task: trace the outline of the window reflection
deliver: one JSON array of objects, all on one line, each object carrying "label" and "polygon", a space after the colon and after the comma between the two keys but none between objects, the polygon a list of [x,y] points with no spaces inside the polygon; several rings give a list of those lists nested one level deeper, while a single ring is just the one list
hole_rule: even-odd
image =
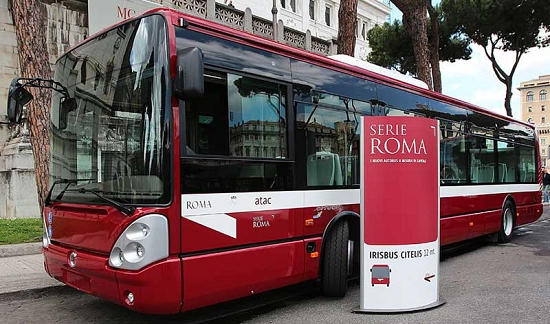
[{"label": "window reflection", "polygon": [[208,95],[188,105],[186,113],[186,132],[188,149],[187,154],[222,155],[241,157],[272,158],[286,158],[288,154],[287,149],[287,130],[285,98],[286,86],[267,81],[234,74],[211,71],[205,71],[205,89]]},{"label": "window reflection", "polygon": [[[305,143],[304,166],[306,173],[306,185],[310,187],[339,186],[356,185],[360,182],[359,173],[360,166],[359,162],[360,116],[359,109],[370,114],[371,108],[369,103],[323,93],[315,93],[313,103],[297,103],[297,126],[299,134],[304,134]],[[302,141],[302,137],[298,137],[298,141]]]}]

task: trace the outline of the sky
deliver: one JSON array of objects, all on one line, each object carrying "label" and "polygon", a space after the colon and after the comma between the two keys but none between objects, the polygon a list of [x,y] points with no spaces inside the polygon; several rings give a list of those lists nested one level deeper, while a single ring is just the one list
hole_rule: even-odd
[{"label": "sky", "polygon": [[[477,105],[505,116],[504,100],[506,89],[505,85],[498,80],[482,47],[471,43],[472,53],[470,60],[458,60],[453,63],[447,62],[441,62],[441,68],[443,94]],[[520,93],[517,89],[521,82],[536,79],[540,76],[550,74],[550,66],[548,62],[550,58],[550,48],[538,49],[534,48],[522,55],[513,77],[513,93],[511,101],[512,111],[514,118],[521,119],[521,102]],[[515,53],[500,51],[497,55],[497,61],[504,70],[509,73],[515,60]],[[391,20],[401,19],[401,12],[392,4]],[[434,0],[434,4],[440,2]]]}]

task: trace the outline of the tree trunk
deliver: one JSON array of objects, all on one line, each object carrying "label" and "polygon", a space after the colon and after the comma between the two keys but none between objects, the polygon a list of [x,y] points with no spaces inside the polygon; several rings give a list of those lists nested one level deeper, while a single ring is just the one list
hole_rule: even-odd
[{"label": "tree trunk", "polygon": [[433,81],[433,90],[437,92],[442,93],[442,86],[440,66],[439,51],[439,16],[437,12],[429,0],[428,6],[428,10],[430,17],[431,29],[431,33],[432,39],[430,43],[430,57],[431,69]]},{"label": "tree trunk", "polygon": [[511,104],[511,99],[513,94],[512,91],[513,90],[512,85],[512,78],[509,78],[506,83],[506,91],[505,100],[504,104],[507,115],[508,116],[513,117],[513,114]]},{"label": "tree trunk", "polygon": [[[12,11],[18,47],[18,52],[21,76],[25,78],[33,78],[37,77],[47,79],[51,78],[52,73],[49,62],[49,55],[47,51],[44,22],[41,10],[43,4],[37,0],[11,0]],[[35,98],[26,107],[26,114],[30,131],[30,139],[34,157],[34,162],[40,212],[44,205],[44,200],[48,192],[49,172],[49,134],[50,120],[49,107],[51,103],[51,89],[30,88],[29,90]]]},{"label": "tree trunk", "polygon": [[495,51],[500,40],[497,36],[489,38],[487,44],[483,47],[487,58],[491,61],[493,70],[499,81],[503,83],[506,87],[506,92],[504,104],[507,116],[513,117],[511,105],[512,89],[512,80],[520,60],[524,52],[519,51],[515,51],[515,60],[513,65],[509,73],[506,73],[503,69],[498,63],[495,55]]},{"label": "tree trunk", "polygon": [[355,45],[356,41],[357,17],[357,12],[358,0],[341,0],[338,15],[339,24],[338,28],[338,32],[337,45],[338,45],[337,52],[339,54],[344,54],[354,56]]},{"label": "tree trunk", "polygon": [[418,78],[426,83],[430,89],[433,89],[432,80],[430,70],[427,30],[427,0],[391,0],[403,14],[403,23],[413,43],[413,48],[417,69]]}]

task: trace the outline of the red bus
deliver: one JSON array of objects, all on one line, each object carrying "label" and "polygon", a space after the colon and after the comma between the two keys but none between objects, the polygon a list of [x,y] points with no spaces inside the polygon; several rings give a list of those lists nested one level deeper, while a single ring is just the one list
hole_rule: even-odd
[{"label": "red bus", "polygon": [[[8,106],[10,121],[18,122],[23,105],[32,98],[26,87],[53,87],[51,111],[51,189],[45,202],[43,250],[45,270],[52,277],[79,290],[144,313],[179,313],[299,283],[318,281],[325,295],[344,296],[348,280],[359,275],[359,116],[418,116],[440,119],[442,168],[441,189],[441,243],[445,245],[490,234],[503,243],[511,239],[514,227],[535,221],[542,215],[540,163],[534,127],[409,83],[347,63],[340,57],[324,57],[163,7],[147,12],[94,35],[58,59],[53,80],[16,79],[11,83]],[[388,208],[400,202],[399,196],[388,197]]]}]

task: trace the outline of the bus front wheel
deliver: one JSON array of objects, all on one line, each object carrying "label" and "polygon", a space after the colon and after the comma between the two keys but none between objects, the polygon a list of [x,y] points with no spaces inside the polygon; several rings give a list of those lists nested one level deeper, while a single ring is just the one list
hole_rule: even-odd
[{"label": "bus front wheel", "polygon": [[339,297],[345,296],[347,289],[348,259],[349,225],[347,221],[339,221],[328,234],[324,246],[323,272],[322,281],[322,288],[323,292],[326,296]]},{"label": "bus front wheel", "polygon": [[503,207],[502,214],[501,222],[501,226],[500,230],[498,234],[498,243],[505,243],[510,241],[512,237],[515,223],[515,208],[513,203],[507,200]]}]

